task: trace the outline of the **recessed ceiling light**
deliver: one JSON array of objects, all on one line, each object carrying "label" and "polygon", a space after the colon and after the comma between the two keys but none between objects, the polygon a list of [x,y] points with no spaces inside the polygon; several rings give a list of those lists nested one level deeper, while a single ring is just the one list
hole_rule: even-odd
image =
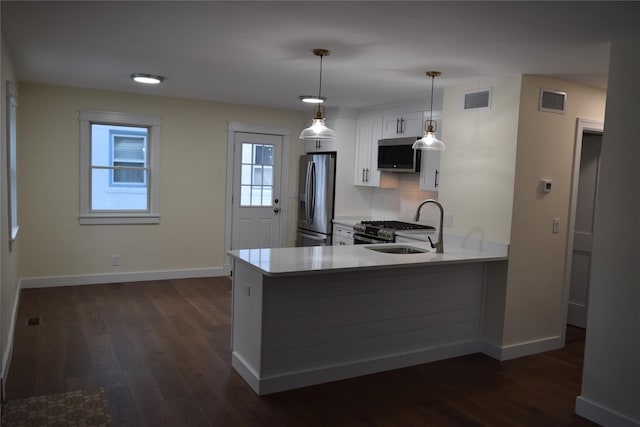
[{"label": "recessed ceiling light", "polygon": [[303,102],[307,103],[316,104],[322,103],[326,101],[326,97],[320,97],[313,95],[303,95],[298,98]]},{"label": "recessed ceiling light", "polygon": [[164,79],[164,77],[156,75],[151,74],[139,73],[135,73],[130,76],[134,81],[135,81],[139,83],[146,84],[157,84],[161,83]]}]

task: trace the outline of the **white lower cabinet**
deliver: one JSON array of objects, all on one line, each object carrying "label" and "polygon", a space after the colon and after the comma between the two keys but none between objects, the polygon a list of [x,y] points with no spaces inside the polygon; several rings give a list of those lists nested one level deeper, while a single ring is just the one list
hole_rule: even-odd
[{"label": "white lower cabinet", "polygon": [[353,245],[353,227],[349,227],[348,225],[337,224],[333,224],[333,246]]}]

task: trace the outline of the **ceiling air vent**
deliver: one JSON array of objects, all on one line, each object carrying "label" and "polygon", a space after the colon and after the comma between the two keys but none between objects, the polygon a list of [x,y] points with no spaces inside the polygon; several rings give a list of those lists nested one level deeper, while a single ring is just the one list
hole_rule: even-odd
[{"label": "ceiling air vent", "polygon": [[539,111],[551,112],[558,113],[564,113],[566,104],[566,92],[541,88],[540,95],[539,107]]},{"label": "ceiling air vent", "polygon": [[466,92],[464,100],[464,108],[465,110],[485,108],[490,108],[491,98],[491,89],[483,89],[478,91]]}]

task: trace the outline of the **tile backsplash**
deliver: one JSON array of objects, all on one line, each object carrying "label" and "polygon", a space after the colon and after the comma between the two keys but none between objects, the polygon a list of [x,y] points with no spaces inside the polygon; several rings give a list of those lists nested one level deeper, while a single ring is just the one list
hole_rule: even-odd
[{"label": "tile backsplash", "polygon": [[[412,222],[418,205],[424,200],[430,198],[437,199],[438,192],[423,191],[419,190],[419,174],[400,174],[400,183],[399,188],[391,189],[373,189],[372,200],[372,218],[379,219],[393,219]],[[427,205],[421,210],[420,223],[437,227],[439,219],[439,210],[433,205]]]}]

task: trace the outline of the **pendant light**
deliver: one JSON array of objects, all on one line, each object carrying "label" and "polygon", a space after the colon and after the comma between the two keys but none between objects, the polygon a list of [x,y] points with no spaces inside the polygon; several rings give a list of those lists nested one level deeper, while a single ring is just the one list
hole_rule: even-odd
[{"label": "pendant light", "polygon": [[443,151],[446,149],[444,143],[436,138],[435,134],[436,132],[436,123],[432,120],[433,104],[433,94],[434,80],[436,76],[440,76],[442,72],[436,71],[427,71],[425,75],[431,77],[432,81],[431,85],[430,114],[429,118],[426,122],[426,129],[424,130],[424,134],[422,138],[415,141],[412,147],[414,149]]},{"label": "pendant light", "polygon": [[[325,125],[324,110],[324,106],[318,104],[315,108],[313,121],[311,126],[301,131],[299,138],[305,140],[332,139],[336,137],[335,132]],[[326,99],[321,96],[322,80],[322,58],[329,55],[331,51],[324,49],[314,49],[313,54],[320,57],[320,73],[318,97],[316,98],[322,100]]]}]

